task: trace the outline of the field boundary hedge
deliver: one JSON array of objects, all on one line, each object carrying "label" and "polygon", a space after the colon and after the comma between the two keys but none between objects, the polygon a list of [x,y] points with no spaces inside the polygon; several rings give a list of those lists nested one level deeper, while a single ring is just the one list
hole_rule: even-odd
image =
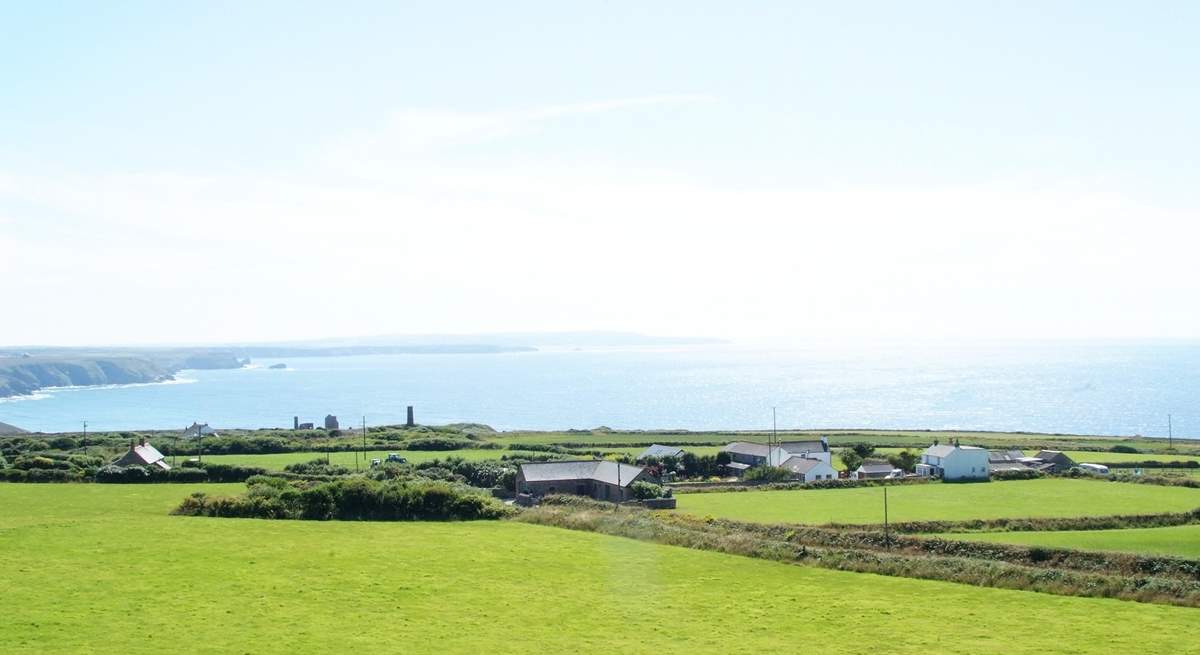
[{"label": "field boundary hedge", "polygon": [[1157,575],[1127,575],[1044,566],[1029,566],[990,559],[943,554],[899,552],[866,547],[840,547],[797,543],[795,534],[773,534],[760,529],[744,529],[731,523],[681,517],[666,519],[642,509],[615,509],[610,505],[599,508],[584,503],[548,504],[522,511],[515,519],[524,522],[624,537],[657,543],[752,557],[782,562],[858,572],[1077,596],[1110,598],[1200,607],[1200,582]]}]

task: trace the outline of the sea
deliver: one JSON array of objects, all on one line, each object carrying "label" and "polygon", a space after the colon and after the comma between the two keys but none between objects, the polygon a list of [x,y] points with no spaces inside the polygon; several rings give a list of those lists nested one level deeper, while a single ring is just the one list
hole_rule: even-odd
[{"label": "sea", "polygon": [[726,344],[643,348],[563,348],[496,354],[422,354],[264,359],[238,370],[184,370],[173,383],[50,389],[28,397],[0,399],[0,422],[42,432],[90,430],[181,429],[196,420],[220,428],[291,427],[294,417],[321,425],[325,414],[335,414],[344,427],[403,423],[407,406],[413,405],[418,423],[478,422],[503,430],[615,429],[771,429],[773,417],[781,428],[866,428],[1025,431],[1085,434],[1200,437],[1200,342],[1064,342],[807,344],[783,346]]}]

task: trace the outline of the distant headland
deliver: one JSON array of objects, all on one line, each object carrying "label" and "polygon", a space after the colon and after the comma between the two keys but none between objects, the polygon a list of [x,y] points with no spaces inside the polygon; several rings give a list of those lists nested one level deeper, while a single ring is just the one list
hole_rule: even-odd
[{"label": "distant headland", "polygon": [[[715,339],[661,337],[615,332],[558,332],[554,333],[517,333],[462,335],[403,335],[343,338],[260,344],[238,344],[196,347],[112,347],[108,348],[68,347],[0,347],[0,397],[30,395],[46,388],[157,383],[171,381],[179,371],[190,369],[235,369],[249,365],[254,358],[317,357],[395,354],[493,354],[537,351],[541,347],[586,347],[649,346],[721,343]],[[287,368],[276,363],[272,368]]]}]

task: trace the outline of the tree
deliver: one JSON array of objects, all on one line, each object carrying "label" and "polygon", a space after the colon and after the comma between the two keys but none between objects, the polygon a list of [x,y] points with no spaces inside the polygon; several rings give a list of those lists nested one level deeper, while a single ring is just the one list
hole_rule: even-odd
[{"label": "tree", "polygon": [[875,453],[875,447],[872,445],[864,443],[852,445],[853,451],[858,455],[860,459],[866,459]]},{"label": "tree", "polygon": [[858,454],[854,449],[844,449],[839,453],[839,458],[846,468],[847,471],[854,471],[863,463],[863,457]]},{"label": "tree", "polygon": [[920,460],[920,456],[916,453],[909,450],[905,450],[887,458],[893,467],[898,468],[906,472],[911,473],[915,471],[915,467]]}]

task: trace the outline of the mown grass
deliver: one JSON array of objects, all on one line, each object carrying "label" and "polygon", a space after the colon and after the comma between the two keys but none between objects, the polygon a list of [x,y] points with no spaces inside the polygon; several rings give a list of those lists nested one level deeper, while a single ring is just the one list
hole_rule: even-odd
[{"label": "mown grass", "polygon": [[[861,652],[863,643],[885,644],[894,653],[1174,652],[1197,639],[1195,609],[1098,599],[1075,598],[810,568],[511,522],[439,523],[292,522],[167,516],[165,510],[198,487],[185,485],[0,485],[0,585],[5,598],[0,638],[4,653],[285,652],[527,653],[533,644],[541,652],[648,652],[663,653],[787,651],[799,636],[820,628],[825,652]],[[1035,618],[1052,617],[1055,631],[1029,629]],[[725,627],[746,622],[772,626],[769,630],[730,630]],[[838,638],[838,626],[854,625],[853,638]]]},{"label": "mown grass", "polygon": [[1037,546],[1103,551],[1127,552],[1140,554],[1163,555],[1200,559],[1200,524],[1169,527],[1110,530],[1047,532],[1011,532],[939,535],[943,538]]},{"label": "mown grass", "polygon": [[[888,489],[890,521],[960,520],[997,518],[1097,516],[1184,511],[1200,507],[1200,490],[1181,488],[1065,479],[958,484],[895,485]],[[678,495],[678,511],[700,515],[767,523],[883,523],[883,488],[859,488],[827,490],[753,491]]]}]

